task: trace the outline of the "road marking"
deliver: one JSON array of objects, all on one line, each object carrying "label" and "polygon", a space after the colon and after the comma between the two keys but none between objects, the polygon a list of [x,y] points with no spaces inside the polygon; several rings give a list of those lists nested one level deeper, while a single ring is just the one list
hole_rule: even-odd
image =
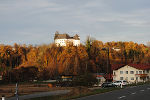
[{"label": "road marking", "polygon": [[134,88],[138,86],[133,86],[129,88]]},{"label": "road marking", "polygon": [[132,94],[133,95],[137,93],[135,92],[134,92],[130,94]]},{"label": "road marking", "polygon": [[122,96],[120,97],[117,98],[120,99],[127,97],[125,96]]},{"label": "road marking", "polygon": [[142,92],[146,90],[140,90]]},{"label": "road marking", "polygon": [[149,90],[150,88],[146,88]]}]

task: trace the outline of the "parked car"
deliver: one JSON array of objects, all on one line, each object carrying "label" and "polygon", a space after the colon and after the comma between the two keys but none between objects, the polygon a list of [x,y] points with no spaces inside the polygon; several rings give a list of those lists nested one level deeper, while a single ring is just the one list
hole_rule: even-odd
[{"label": "parked car", "polygon": [[118,85],[116,86],[121,86],[121,84],[124,86],[128,85],[128,82],[124,80],[121,80],[113,82],[113,84]]},{"label": "parked car", "polygon": [[111,87],[117,87],[117,85],[116,85],[111,82],[106,82],[101,85],[102,88]]},{"label": "parked car", "polygon": [[92,86],[97,87],[101,87],[102,84],[98,83],[100,84],[95,84]]}]

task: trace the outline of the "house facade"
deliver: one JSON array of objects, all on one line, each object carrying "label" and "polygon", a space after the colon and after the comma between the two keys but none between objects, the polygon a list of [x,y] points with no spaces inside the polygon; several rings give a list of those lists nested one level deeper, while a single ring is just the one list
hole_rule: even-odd
[{"label": "house facade", "polygon": [[80,44],[80,37],[76,34],[75,36],[71,37],[67,34],[65,33],[66,34],[61,34],[57,33],[56,35],[55,33],[54,41],[57,46],[67,46],[68,44],[72,44],[74,46],[79,46]]},{"label": "house facade", "polygon": [[148,81],[150,78],[150,65],[146,65],[134,64],[130,64],[128,65],[121,65],[113,68],[113,79],[114,81],[121,80],[125,80],[132,83],[135,82],[139,82]]}]

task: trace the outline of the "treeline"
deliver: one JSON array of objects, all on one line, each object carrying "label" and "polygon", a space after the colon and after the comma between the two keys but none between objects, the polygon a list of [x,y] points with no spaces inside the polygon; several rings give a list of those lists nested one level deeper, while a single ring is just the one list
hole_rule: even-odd
[{"label": "treeline", "polygon": [[95,40],[91,40],[89,37],[86,41],[85,45],[81,45],[77,47],[75,46],[69,45],[65,47],[58,47],[54,44],[36,46],[28,45],[30,46],[15,44],[13,46],[7,45],[0,45],[0,74],[4,76],[7,81],[12,80],[16,81],[17,80],[24,81],[21,79],[28,80],[33,80],[36,76],[36,79],[40,80],[53,79],[60,75],[80,75],[86,72],[100,72],[105,73],[107,69],[107,59],[108,54],[106,50],[103,49],[105,48],[109,49],[109,54],[110,64],[121,64],[136,63],[149,64],[150,62],[150,48],[146,46],[143,44],[139,44],[132,42],[110,42],[104,43],[101,41]]}]

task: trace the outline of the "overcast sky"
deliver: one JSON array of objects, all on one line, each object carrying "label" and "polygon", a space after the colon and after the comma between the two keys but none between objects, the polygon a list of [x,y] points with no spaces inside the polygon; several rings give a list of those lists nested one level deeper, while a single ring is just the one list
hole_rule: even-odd
[{"label": "overcast sky", "polygon": [[76,34],[79,34],[82,44],[88,35],[104,42],[113,41],[133,41],[138,43],[142,43],[146,44],[150,39],[150,0],[0,0],[0,44],[9,44],[11,45],[15,43],[22,44],[47,44],[52,43],[55,31],[59,31],[60,33],[64,33],[64,32],[68,33],[72,36]]}]

